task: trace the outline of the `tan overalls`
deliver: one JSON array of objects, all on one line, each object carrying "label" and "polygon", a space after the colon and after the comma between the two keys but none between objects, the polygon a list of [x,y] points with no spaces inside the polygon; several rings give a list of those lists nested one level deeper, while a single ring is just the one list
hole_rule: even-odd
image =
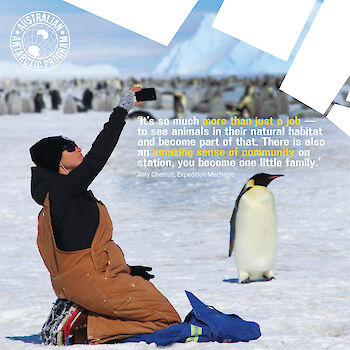
[{"label": "tan overalls", "polygon": [[156,289],[152,283],[139,276],[131,276],[129,267],[126,263],[122,252],[118,245],[112,240],[112,223],[105,206],[97,202],[100,217],[98,226],[91,247],[86,249],[75,251],[61,251],[56,246],[51,223],[49,194],[46,195],[43,208],[39,214],[38,236],[37,241],[40,253],[46,266],[50,273],[53,288],[58,298],[68,299],[82,306],[89,311],[88,317],[87,336],[90,343],[101,343],[114,339],[120,339],[138,334],[147,333],[162,329],[174,324],[181,323],[181,319],[169,301]]}]

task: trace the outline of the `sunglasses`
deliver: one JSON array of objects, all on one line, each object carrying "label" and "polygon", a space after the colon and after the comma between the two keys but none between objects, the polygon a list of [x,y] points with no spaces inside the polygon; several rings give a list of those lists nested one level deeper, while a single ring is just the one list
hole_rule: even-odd
[{"label": "sunglasses", "polygon": [[65,150],[69,152],[74,152],[76,148],[77,147],[78,147],[74,141],[69,141],[71,142],[67,142],[63,147],[63,150]]}]

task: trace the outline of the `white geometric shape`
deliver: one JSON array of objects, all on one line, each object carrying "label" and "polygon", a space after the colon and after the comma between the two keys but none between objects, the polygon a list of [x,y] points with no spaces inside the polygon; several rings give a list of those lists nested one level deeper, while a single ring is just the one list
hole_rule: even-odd
[{"label": "white geometric shape", "polygon": [[122,1],[100,0],[64,0],[64,1],[91,13],[128,29],[157,42],[167,46],[175,35],[191,11],[199,0],[178,0],[174,1],[154,0],[128,0]]},{"label": "white geometric shape", "polygon": [[[327,118],[343,131],[345,133],[349,136],[350,136],[350,108],[334,104],[336,105],[333,105],[327,116]],[[334,1],[336,0],[331,0]]]},{"label": "white geometric shape", "polygon": [[281,59],[287,61],[304,26],[316,2],[316,0],[225,0],[221,7],[213,24],[214,28],[234,37]]},{"label": "white geometric shape", "polygon": [[350,4],[350,0],[325,0],[318,13],[306,37],[281,86],[281,90],[292,96],[320,113],[324,114],[350,75],[350,48],[348,44],[349,32],[349,24]]}]

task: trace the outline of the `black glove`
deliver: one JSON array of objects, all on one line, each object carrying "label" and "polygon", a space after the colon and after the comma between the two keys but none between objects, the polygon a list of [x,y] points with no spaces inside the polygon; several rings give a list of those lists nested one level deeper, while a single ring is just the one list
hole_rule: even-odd
[{"label": "black glove", "polygon": [[129,266],[130,268],[130,275],[135,276],[140,276],[146,280],[148,281],[149,280],[152,278],[154,278],[154,275],[148,273],[147,271],[151,271],[152,269],[151,267],[143,266]]}]

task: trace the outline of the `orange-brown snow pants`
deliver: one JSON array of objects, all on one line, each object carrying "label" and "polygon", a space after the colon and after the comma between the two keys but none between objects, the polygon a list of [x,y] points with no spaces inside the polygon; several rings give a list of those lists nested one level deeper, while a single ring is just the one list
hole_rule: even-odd
[{"label": "orange-brown snow pants", "polygon": [[115,339],[120,339],[144,333],[150,333],[167,327],[171,325],[181,323],[181,319],[171,304],[155,287],[152,283],[138,276],[131,276],[129,267],[126,263],[122,252],[112,239],[113,227],[106,208],[103,204],[97,203],[99,209],[100,219],[91,248],[77,251],[62,251],[57,248],[52,230],[49,198],[47,194],[43,209],[39,214],[38,247],[45,264],[49,271],[54,291],[59,298],[66,298],[82,306],[89,311],[88,317],[87,336],[90,343],[101,343]]}]

